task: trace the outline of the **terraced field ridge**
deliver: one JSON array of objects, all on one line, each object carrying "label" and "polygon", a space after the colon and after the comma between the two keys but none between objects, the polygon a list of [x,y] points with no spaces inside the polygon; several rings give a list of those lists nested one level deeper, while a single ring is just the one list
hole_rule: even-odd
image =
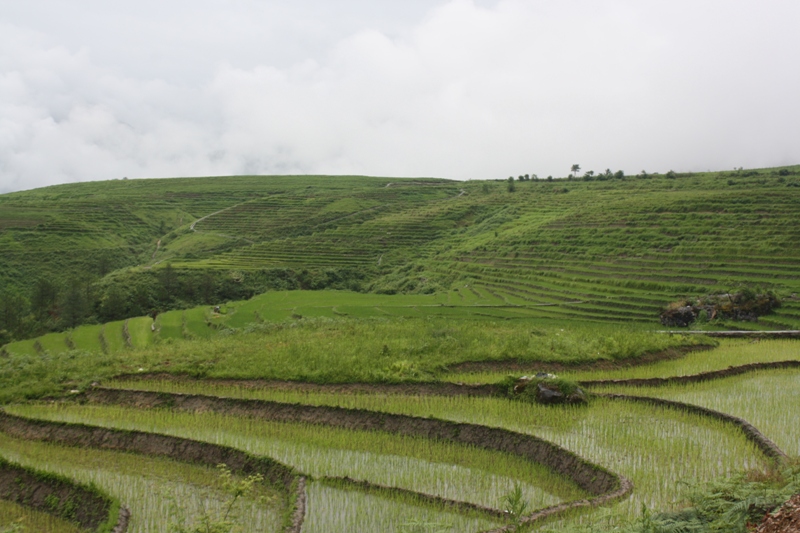
[{"label": "terraced field ridge", "polygon": [[[252,176],[156,180],[123,180],[55,186],[0,196],[0,280],[7,291],[22,296],[14,308],[30,301],[38,329],[73,327],[86,320],[121,320],[199,303],[215,305],[276,289],[348,289],[360,292],[445,295],[437,301],[449,305],[491,308],[495,316],[601,321],[654,321],[665,304],[680,298],[724,293],[746,287],[773,291],[783,298],[783,305],[748,328],[800,329],[798,230],[796,222],[800,204],[800,167],[773,169],[600,180],[521,181],[513,193],[497,182],[328,176]],[[15,322],[4,328],[19,340],[32,331]],[[55,284],[55,293],[37,283],[43,279]],[[368,314],[391,314],[394,310],[378,308]]]},{"label": "terraced field ridge", "polygon": [[[733,498],[746,484],[775,499],[800,491],[798,412],[800,341],[779,331],[800,329],[798,229],[800,166],[776,169],[616,178],[520,181],[512,193],[505,182],[327,176],[270,176],[118,181],[58,186],[0,196],[0,530],[19,526],[42,532],[189,533],[211,529],[282,532],[493,533],[518,531],[651,533],[658,527],[698,531],[727,530],[696,505],[705,483],[724,483]],[[751,322],[700,315],[690,331],[664,329],[658,319],[668,303],[746,293],[778,296],[781,306]],[[584,389],[587,403],[544,405],[512,392],[515,378],[538,375],[563,390]],[[739,531],[759,511],[742,498],[717,517]],[[77,512],[80,491],[94,496]],[[747,338],[720,335],[729,330],[746,331]]]},{"label": "terraced field ridge", "polygon": [[[773,407],[792,404],[799,375],[792,368],[800,364],[796,341],[772,339],[754,343],[732,340],[710,351],[696,351],[678,358],[622,369],[618,373],[662,375],[667,385],[641,388],[642,380],[594,382],[603,392],[587,407],[538,405],[509,400],[492,387],[445,383],[416,386],[305,385],[301,383],[177,378],[164,375],[118,379],[67,401],[9,405],[0,419],[0,456],[31,462],[42,439],[56,448],[80,443],[84,455],[124,450],[170,458],[174,461],[212,464],[222,460],[241,472],[260,467],[294,512],[277,512],[294,531],[321,531],[335,523],[336,531],[367,531],[371,527],[400,532],[419,526],[440,531],[497,531],[530,530],[569,531],[599,522],[596,505],[610,506],[602,523],[623,523],[635,519],[642,506],[665,510],[680,500],[679,480],[709,480],[746,468],[760,470],[798,457],[793,445],[800,440],[790,412]],[[721,372],[671,378],[661,368],[694,368],[701,359],[710,368],[725,363],[733,350],[744,364]],[[501,501],[516,486],[530,506],[520,520],[509,523]],[[771,395],[747,396],[729,380],[749,383],[753,391],[776,379],[779,386]],[[140,525],[145,516],[131,516],[132,531],[160,531]],[[140,514],[153,513],[152,503],[139,507]],[[348,509],[343,520],[334,501]],[[786,350],[796,358],[783,360]],[[115,484],[106,482],[113,495]]]}]

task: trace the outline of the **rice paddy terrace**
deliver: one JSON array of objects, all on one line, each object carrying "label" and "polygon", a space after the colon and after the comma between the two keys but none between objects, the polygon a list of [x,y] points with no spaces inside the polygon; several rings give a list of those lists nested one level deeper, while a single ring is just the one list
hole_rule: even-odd
[{"label": "rice paddy terrace", "polygon": [[[652,321],[665,304],[680,297],[725,292],[746,284],[772,290],[783,296],[784,305],[762,323],[767,327],[791,329],[800,325],[800,301],[794,298],[800,284],[797,215],[800,205],[800,166],[774,169],[617,179],[532,181],[517,182],[513,193],[501,182],[456,182],[446,180],[316,176],[133,180],[63,185],[0,196],[0,278],[7,287],[27,291],[38,277],[104,276],[103,291],[117,280],[124,291],[132,278],[118,276],[157,273],[169,266],[180,273],[206,273],[242,284],[257,278],[264,282],[258,287],[314,288],[330,286],[380,293],[456,293],[444,304],[452,306],[482,305],[505,309],[507,315],[609,321]],[[193,292],[179,298],[196,298]]]},{"label": "rice paddy terrace", "polygon": [[[800,427],[794,422],[800,382],[800,350],[796,340],[711,338],[658,333],[657,312],[671,299],[757,285],[781,295],[784,305],[746,328],[793,328],[800,324],[797,211],[799,167],[758,171],[583,181],[525,181],[509,193],[507,184],[349,177],[249,177],[188,180],[131,180],[54,187],[0,197],[0,267],[5,288],[23,289],[33,276],[63,275],[101,265],[99,287],[171,269],[241,280],[305,272],[304,281],[326,276],[354,283],[353,290],[273,290],[246,300],[214,302],[82,326],[5,344],[0,355],[0,531],[18,525],[28,532],[191,532],[206,518],[227,516],[234,483],[254,480],[254,490],[238,497],[232,515],[241,532],[358,532],[643,531],[645,516],[682,509],[685,484],[707,482],[746,471],[766,478],[800,457]],[[501,383],[508,376],[551,371],[591,392],[587,405],[542,405],[511,398]]]},{"label": "rice paddy terrace", "polygon": [[[450,375],[458,383],[334,384],[185,376],[161,373],[123,376],[83,390],[58,401],[7,403],[0,414],[0,459],[96,487],[106,497],[130,510],[128,531],[169,531],[169,526],[226,505],[213,466],[222,461],[239,475],[264,472],[257,494],[244,499],[237,515],[244,531],[553,531],[602,530],[637,519],[643,507],[663,511],[679,507],[684,483],[708,481],[744,470],[763,471],[798,457],[800,434],[795,419],[800,368],[797,340],[729,340],[715,348],[630,367],[576,366],[561,375],[588,384],[598,395],[586,406],[546,406],[512,400],[498,394],[496,385],[465,385],[460,378],[471,375],[475,381],[493,383],[491,373]],[[40,518],[36,511],[2,506],[0,517],[20,517],[44,531],[75,531],[74,522]],[[528,506],[517,526],[505,510],[504,497],[518,489]],[[642,379],[717,371],[713,378],[679,379],[658,387],[641,385]],[[530,368],[549,369],[548,363],[538,362]],[[742,418],[754,426],[754,431],[744,430]]]}]

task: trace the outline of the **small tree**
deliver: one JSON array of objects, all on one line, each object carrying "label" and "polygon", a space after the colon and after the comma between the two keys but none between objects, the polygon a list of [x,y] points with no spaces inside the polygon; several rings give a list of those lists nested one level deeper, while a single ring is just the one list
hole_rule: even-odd
[{"label": "small tree", "polygon": [[8,291],[0,291],[0,330],[6,330],[9,337],[13,337],[13,333],[19,333],[22,328],[23,321],[28,311],[28,304],[24,297],[14,292]]},{"label": "small tree", "polygon": [[159,274],[159,279],[164,290],[166,300],[170,300],[177,288],[178,280],[177,274],[173,268],[171,263],[167,263],[165,267]]},{"label": "small tree", "polygon": [[509,177],[507,181],[507,186],[508,192],[514,192],[515,190],[515,185],[513,177]]},{"label": "small tree", "polygon": [[127,294],[117,285],[111,285],[101,301],[99,311],[100,316],[102,320],[108,322],[125,318],[127,310]]},{"label": "small tree", "polygon": [[516,527],[514,528],[517,529],[521,523],[528,506],[528,502],[523,497],[522,489],[520,483],[515,483],[514,488],[503,496],[502,507],[508,518]]},{"label": "small tree", "polygon": [[170,533],[233,533],[241,530],[236,523],[236,505],[241,498],[251,495],[255,489],[255,485],[263,481],[263,476],[259,474],[251,475],[244,479],[235,479],[230,469],[224,464],[218,465],[220,489],[229,497],[224,511],[221,515],[205,510],[192,525],[187,526],[173,522],[170,526]]},{"label": "small tree", "polygon": [[73,280],[68,286],[63,298],[61,319],[64,326],[68,328],[74,328],[81,324],[86,317],[89,309],[88,300],[86,296],[86,288],[83,283],[77,280]]},{"label": "small tree", "polygon": [[58,307],[60,292],[60,288],[48,279],[40,278],[35,284],[31,298],[31,308],[38,321],[44,322],[48,317],[55,317],[58,313]]},{"label": "small tree", "polygon": [[576,175],[580,172],[581,168],[579,164],[573,164],[571,167],[571,174],[574,176],[578,176]]}]

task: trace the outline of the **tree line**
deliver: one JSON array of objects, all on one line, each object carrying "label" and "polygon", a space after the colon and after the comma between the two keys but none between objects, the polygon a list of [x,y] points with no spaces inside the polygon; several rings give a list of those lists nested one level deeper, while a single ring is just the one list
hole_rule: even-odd
[{"label": "tree line", "polygon": [[145,315],[155,316],[166,310],[187,308],[199,305],[214,305],[229,301],[246,299],[269,290],[321,289],[326,288],[360,290],[366,277],[366,272],[350,268],[313,270],[277,268],[246,272],[192,269],[178,270],[169,264],[159,269],[115,273],[100,280],[90,280],[77,277],[61,280],[44,277],[38,278],[28,292],[8,287],[0,290],[0,346],[9,342],[37,336],[50,332],[68,330],[83,324],[102,323]]}]

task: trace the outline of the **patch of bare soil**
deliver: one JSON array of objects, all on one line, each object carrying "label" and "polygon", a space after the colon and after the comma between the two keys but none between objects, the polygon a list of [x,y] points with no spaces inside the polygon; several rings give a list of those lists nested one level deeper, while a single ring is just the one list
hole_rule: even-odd
[{"label": "patch of bare soil", "polygon": [[794,496],[788,501],[776,512],[767,514],[763,520],[756,528],[752,530],[755,533],[800,533],[800,494]]}]

